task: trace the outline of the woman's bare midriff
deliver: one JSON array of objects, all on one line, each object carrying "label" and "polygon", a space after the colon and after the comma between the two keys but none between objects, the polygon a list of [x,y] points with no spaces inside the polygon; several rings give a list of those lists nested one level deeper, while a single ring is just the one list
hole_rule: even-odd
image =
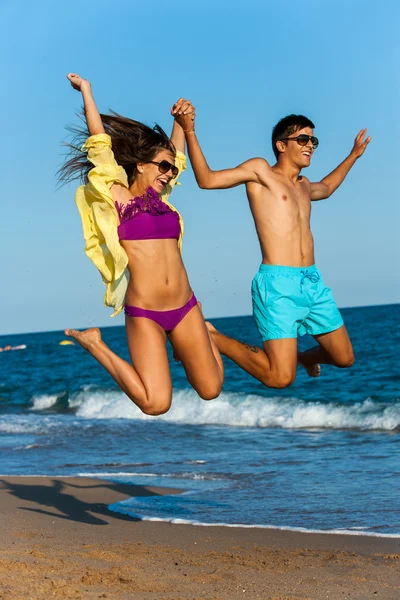
[{"label": "woman's bare midriff", "polygon": [[128,267],[130,274],[130,280],[125,298],[125,304],[151,310],[165,311],[181,307],[190,299],[192,292],[176,239],[162,239],[158,240],[120,241],[128,256]]}]

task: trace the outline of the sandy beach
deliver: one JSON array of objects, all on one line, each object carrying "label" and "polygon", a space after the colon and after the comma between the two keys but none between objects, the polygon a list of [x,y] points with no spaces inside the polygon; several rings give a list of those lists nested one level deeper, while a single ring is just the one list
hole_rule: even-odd
[{"label": "sandy beach", "polygon": [[107,505],[131,496],[176,493],[171,489],[128,485],[86,478],[2,477],[0,481],[2,548],[0,566],[0,599],[5,600],[37,600],[46,598],[83,599],[107,598],[112,600],[133,599],[166,600],[189,599],[229,600],[239,598],[271,600],[372,599],[398,600],[400,596],[400,540],[372,537],[301,533],[287,531],[214,527],[202,527],[138,521],[109,511]]}]

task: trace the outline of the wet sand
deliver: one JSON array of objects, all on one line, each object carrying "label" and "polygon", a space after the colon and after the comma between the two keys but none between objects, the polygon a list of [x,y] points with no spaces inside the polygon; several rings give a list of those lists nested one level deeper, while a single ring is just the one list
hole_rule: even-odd
[{"label": "wet sand", "polygon": [[276,530],[206,527],[137,521],[108,510],[107,505],[132,496],[161,495],[178,491],[148,486],[133,486],[86,478],[0,477],[1,527],[0,600],[87,599],[107,598],[111,600],[175,600],[182,599],[235,600],[239,598],[270,600],[368,600],[373,599],[400,600],[400,539],[304,533]]}]

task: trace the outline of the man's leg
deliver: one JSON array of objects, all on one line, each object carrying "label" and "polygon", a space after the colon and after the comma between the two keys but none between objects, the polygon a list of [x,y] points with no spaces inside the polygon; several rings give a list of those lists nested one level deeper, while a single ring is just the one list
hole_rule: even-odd
[{"label": "man's leg", "polygon": [[277,388],[282,388],[287,387],[293,383],[296,377],[297,355],[297,338],[286,338],[266,341],[263,345],[264,349],[240,342],[223,334],[218,331],[209,323],[206,324],[220,353],[226,356],[247,372],[252,376],[268,387]]},{"label": "man's leg", "polygon": [[331,364],[340,368],[347,368],[353,365],[354,361],[354,355],[352,345],[346,329],[344,325],[334,331],[324,334],[313,336],[319,345],[299,354],[298,359],[300,364],[308,370],[315,365],[319,363],[326,364]]}]

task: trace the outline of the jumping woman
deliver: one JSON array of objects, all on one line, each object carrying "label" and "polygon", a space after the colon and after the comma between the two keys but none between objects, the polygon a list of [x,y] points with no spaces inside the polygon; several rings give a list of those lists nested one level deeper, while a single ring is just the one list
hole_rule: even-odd
[{"label": "jumping woman", "polygon": [[[85,251],[100,271],[106,285],[105,304],[114,307],[114,316],[124,307],[126,332],[132,365],[116,355],[103,341],[99,329],[93,328],[83,331],[67,329],[65,333],[73,338],[104,367],[127,396],[146,414],[159,415],[169,410],[172,398],[172,385],[166,346],[167,337],[184,368],[189,382],[199,395],[207,401],[220,395],[223,382],[223,364],[219,353],[207,330],[201,310],[191,288],[181,256],[183,222],[179,213],[167,200],[178,177],[185,167],[184,146],[184,131],[175,121],[171,138],[157,125],[152,129],[138,122],[115,114],[100,115],[95,103],[89,81],[71,73],[68,78],[73,88],[82,93],[87,129],[74,129],[77,136],[71,147],[72,155],[60,170],[60,179],[64,182],[80,177],[84,184],[77,189],[76,202],[81,216],[86,246]],[[188,102],[180,110],[194,111]],[[76,142],[87,138],[82,150]]]}]

